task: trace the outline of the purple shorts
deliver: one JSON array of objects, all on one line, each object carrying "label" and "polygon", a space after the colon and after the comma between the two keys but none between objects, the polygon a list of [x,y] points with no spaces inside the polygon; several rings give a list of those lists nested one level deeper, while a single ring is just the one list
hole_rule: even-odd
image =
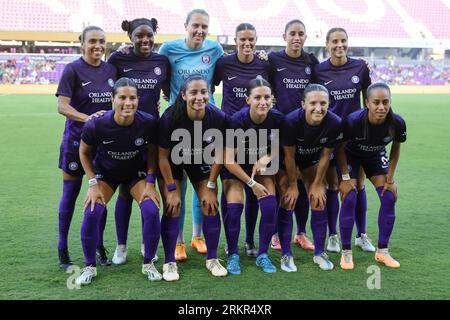
[{"label": "purple shorts", "polygon": [[129,190],[134,187],[134,185],[140,181],[141,180],[145,179],[147,175],[145,171],[137,171],[126,180],[120,180],[111,176],[109,176],[106,174],[101,173],[96,171],[95,175],[96,179],[100,180],[108,184],[114,192],[115,192],[119,185],[122,185]]},{"label": "purple shorts", "polygon": [[[173,179],[181,181],[184,179],[184,175],[183,171],[185,171],[188,177],[191,182],[196,182],[206,180],[209,178],[210,173],[211,169],[211,165],[176,165],[169,161],[171,167],[172,175]],[[159,169],[158,170],[157,177],[161,179],[163,178],[161,173]]]},{"label": "purple shorts", "polygon": [[346,155],[349,173],[352,179],[357,179],[359,171],[360,166],[362,166],[366,175],[368,178],[379,175],[387,175],[389,166],[389,161],[387,157],[385,151],[372,157],[366,158],[358,157],[353,154],[346,151]]},{"label": "purple shorts", "polygon": [[58,166],[61,170],[70,175],[78,177],[82,177],[85,173],[80,160],[79,153],[77,152],[73,152],[63,151],[61,148],[60,153],[59,162],[59,166]]}]

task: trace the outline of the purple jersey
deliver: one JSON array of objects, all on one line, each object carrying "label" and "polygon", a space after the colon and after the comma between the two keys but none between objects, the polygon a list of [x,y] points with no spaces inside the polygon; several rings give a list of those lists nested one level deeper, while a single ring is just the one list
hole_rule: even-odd
[{"label": "purple jersey", "polygon": [[379,155],[381,153],[385,153],[385,146],[392,141],[400,142],[401,143],[406,141],[406,124],[402,117],[394,113],[392,125],[389,125],[386,120],[383,124],[377,125],[373,125],[368,122],[368,109],[364,108],[349,115],[343,122],[344,141],[348,141],[346,148],[347,152],[365,158]]},{"label": "purple jersey", "polygon": [[[269,60],[271,68],[271,72],[270,79],[273,86],[274,94],[276,98],[276,108],[284,114],[287,114],[296,109],[301,107],[301,102],[303,98],[303,94],[304,90],[311,80],[313,66],[319,63],[318,59],[312,54],[303,53],[301,57],[295,58],[289,57],[284,50],[276,52],[271,52],[269,55]],[[305,61],[304,55],[306,55],[309,62]]]},{"label": "purple jersey", "polygon": [[[250,161],[249,155],[257,155],[257,159],[259,159],[260,155],[271,154],[271,148],[273,139],[281,137],[279,133],[284,117],[282,113],[275,109],[270,109],[265,120],[260,125],[253,122],[250,116],[250,107],[245,107],[231,117],[229,121],[228,128],[235,130],[240,129],[245,131],[252,129],[256,131],[256,141],[251,141],[251,136],[245,137],[243,142],[243,148],[245,151],[245,164],[240,163],[242,168],[247,171],[251,171],[255,161]],[[235,140],[233,145],[233,141],[227,141],[227,146],[240,149],[240,142]],[[272,130],[278,130],[278,134],[277,134]],[[252,142],[256,142],[254,146],[252,146]]]},{"label": "purple jersey", "polygon": [[332,112],[328,111],[320,125],[312,126],[307,123],[304,110],[300,108],[288,114],[285,118],[282,129],[282,137],[283,145],[288,146],[296,146],[296,161],[299,166],[302,167],[302,162],[306,162],[319,159],[323,148],[333,148],[341,141],[342,137],[341,118]]},{"label": "purple jersey", "polygon": [[347,63],[338,67],[332,65],[329,59],[315,66],[313,70],[313,77],[312,82],[323,85],[329,90],[330,96],[330,101],[329,110],[343,118],[356,111],[361,108],[361,92],[365,92],[371,82],[369,71],[365,61],[348,57]]},{"label": "purple jersey", "polygon": [[230,116],[247,105],[245,100],[245,96],[248,84],[253,79],[259,76],[269,81],[270,64],[269,63],[255,56],[252,62],[248,63],[243,63],[239,61],[236,53],[230,55],[221,57],[216,64],[214,74],[214,85],[219,85],[221,81],[223,84],[223,96],[221,108],[223,112]]},{"label": "purple jersey", "polygon": [[[157,144],[157,121],[154,117],[147,113],[139,111],[136,112],[133,123],[129,126],[119,126],[114,119],[114,109],[106,113],[101,117],[90,120],[85,124],[81,138],[87,144],[96,148],[96,155],[94,161],[94,165],[96,172],[100,172],[120,181],[126,181],[134,177],[136,171],[139,167],[146,172],[146,156],[149,144]],[[145,173],[142,177],[145,178]]]},{"label": "purple jersey", "polygon": [[154,52],[152,52],[148,57],[141,57],[136,55],[132,49],[127,55],[117,51],[112,54],[108,60],[108,62],[116,67],[118,78],[125,77],[133,79],[136,83],[138,87],[139,104],[138,106],[139,110],[149,113],[155,117],[159,116],[157,108],[157,104],[160,99],[160,94],[163,84],[168,87],[168,82],[170,78],[170,65],[167,57]]},{"label": "purple jersey", "polygon": [[[113,66],[102,61],[99,67],[92,66],[88,64],[81,58],[68,64],[64,70],[56,92],[56,96],[65,96],[70,98],[70,105],[78,111],[85,114],[90,115],[101,110],[110,110],[112,107],[112,91],[116,78],[116,71]],[[61,146],[62,150],[70,152],[78,152],[79,143],[84,123],[68,119],[67,118]]]}]

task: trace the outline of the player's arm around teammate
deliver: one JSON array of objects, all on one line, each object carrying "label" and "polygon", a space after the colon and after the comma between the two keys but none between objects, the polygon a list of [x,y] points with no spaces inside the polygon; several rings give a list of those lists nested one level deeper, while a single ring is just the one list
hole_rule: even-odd
[{"label": "player's arm around teammate", "polygon": [[[97,274],[95,256],[95,251],[98,235],[98,225],[101,214],[117,188],[121,184],[125,184],[133,197],[139,204],[144,222],[143,229],[143,236],[146,250],[141,272],[148,276],[149,280],[161,280],[162,276],[153,265],[152,260],[156,252],[160,235],[159,206],[159,197],[155,190],[156,154],[156,140],[155,133],[157,126],[156,119],[145,113],[137,111],[138,100],[137,87],[134,81],[128,78],[121,78],[115,84],[113,90],[113,101],[114,109],[106,113],[101,117],[90,121],[84,126],[80,148],[80,159],[89,181],[89,188],[84,204],[85,211],[81,231],[81,237],[86,266],[81,274],[76,280],[77,284],[89,284]],[[94,161],[92,159],[94,147],[97,149]],[[145,154],[149,158],[145,161]]]},{"label": "player's arm around teammate", "polygon": [[[340,216],[340,224],[343,249],[340,266],[344,269],[353,269],[353,263],[351,247],[351,239],[354,220],[354,209],[356,205],[356,197],[354,187],[362,168],[375,188],[380,200],[380,207],[378,221],[379,231],[378,248],[375,254],[375,260],[380,262],[391,268],[400,268],[400,263],[391,257],[388,250],[388,245],[395,221],[395,205],[397,198],[397,187],[394,181],[394,176],[400,156],[400,143],[406,142],[406,126],[404,120],[398,115],[393,113],[391,105],[391,95],[389,87],[383,83],[375,83],[368,87],[365,103],[366,108],[351,114],[344,122],[344,137],[345,143],[339,149],[339,160],[344,180],[339,184],[343,201]],[[392,143],[389,159],[387,159],[385,145]]]}]

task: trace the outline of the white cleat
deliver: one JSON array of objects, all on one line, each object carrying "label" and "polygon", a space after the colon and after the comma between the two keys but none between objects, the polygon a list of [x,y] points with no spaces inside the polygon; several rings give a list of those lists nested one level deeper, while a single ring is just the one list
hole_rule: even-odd
[{"label": "white cleat", "polygon": [[155,267],[152,261],[151,263],[142,265],[142,273],[145,275],[147,275],[149,280],[152,281],[157,281],[162,280],[162,276]]},{"label": "white cleat", "polygon": [[314,256],[313,261],[316,265],[317,263],[321,269],[326,271],[331,270],[335,267],[334,266],[333,263],[329,260],[328,256],[324,253],[321,254],[316,256]]},{"label": "white cleat", "polygon": [[97,276],[97,272],[96,267],[92,266],[88,266],[82,269],[82,274],[78,277],[76,278],[75,283],[78,285],[85,285],[90,284],[93,277]]},{"label": "white cleat", "polygon": [[337,235],[331,235],[328,240],[327,251],[330,252],[340,253],[341,251],[339,239]]},{"label": "white cleat", "polygon": [[210,260],[206,260],[206,265],[207,269],[211,272],[213,276],[220,277],[226,276],[228,273],[227,269],[222,266],[219,261],[219,259],[208,259]]},{"label": "white cleat", "polygon": [[372,245],[371,241],[367,235],[368,234],[365,234],[361,233],[361,237],[357,238],[355,238],[355,245],[361,248],[363,251],[368,252],[375,252],[376,250],[374,246]]},{"label": "white cleat", "polygon": [[179,276],[176,263],[174,262],[168,262],[170,263],[165,263],[163,266],[163,279],[167,281],[175,281],[179,280]]},{"label": "white cleat", "polygon": [[126,263],[127,261],[127,246],[125,245],[117,245],[117,246],[115,250],[114,255],[112,259],[112,263],[116,265],[121,265]]},{"label": "white cleat", "polygon": [[297,272],[297,268],[295,264],[294,263],[293,257],[288,255],[283,255],[281,258],[281,268],[283,271],[290,272]]},{"label": "white cleat", "polygon": [[[143,243],[141,243],[141,253],[142,257],[145,257],[145,247]],[[155,255],[153,259],[152,260],[153,263],[155,263],[159,261],[159,258],[155,252]]]}]

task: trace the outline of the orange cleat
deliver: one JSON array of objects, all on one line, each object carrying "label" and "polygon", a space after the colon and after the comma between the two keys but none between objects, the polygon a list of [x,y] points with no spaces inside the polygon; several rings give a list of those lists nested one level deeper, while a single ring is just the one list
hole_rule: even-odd
[{"label": "orange cleat", "polygon": [[341,260],[340,261],[340,265],[343,270],[352,270],[354,269],[354,265],[352,257],[352,251],[350,250],[342,250]]},{"label": "orange cleat", "polygon": [[205,254],[207,253],[207,248],[205,243],[205,239],[202,237],[194,237],[191,242],[191,247],[197,250],[198,253]]},{"label": "orange cleat", "polygon": [[175,253],[175,257],[176,261],[182,262],[183,261],[187,260],[186,247],[185,243],[177,243],[176,246]]},{"label": "orange cleat", "polygon": [[378,262],[384,263],[387,267],[394,268],[400,268],[400,263],[390,256],[388,249],[389,248],[385,248],[383,249],[377,249],[375,256],[375,260]]},{"label": "orange cleat", "polygon": [[271,242],[271,248],[278,251],[281,251],[281,243],[280,243],[278,234],[274,234],[272,237]]},{"label": "orange cleat", "polygon": [[295,236],[294,241],[297,244],[303,249],[307,251],[314,251],[315,248],[311,241],[310,241],[305,233],[302,233]]}]

